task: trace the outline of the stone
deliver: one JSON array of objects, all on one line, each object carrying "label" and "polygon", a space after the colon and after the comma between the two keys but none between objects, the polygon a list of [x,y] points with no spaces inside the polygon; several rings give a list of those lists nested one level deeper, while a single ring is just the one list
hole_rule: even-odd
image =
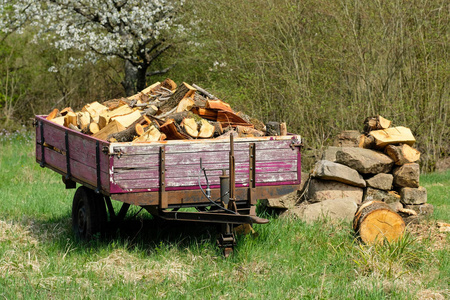
[{"label": "stone", "polygon": [[346,198],[353,199],[357,204],[361,203],[363,195],[363,189],[361,188],[334,181],[326,181],[318,179],[311,179],[308,189],[307,196],[308,201],[313,202],[318,202],[331,199]]},{"label": "stone", "polygon": [[369,187],[364,190],[363,201],[364,202],[372,201],[375,200],[382,201],[388,204],[399,202],[401,199],[399,195],[394,192],[389,192],[382,190],[371,188]]},{"label": "stone", "polygon": [[390,172],[394,163],[392,159],[386,155],[378,151],[368,149],[353,147],[342,147],[336,154],[336,162],[343,164],[349,167],[354,169],[363,174],[371,174],[386,173]]},{"label": "stone", "polygon": [[321,160],[316,163],[312,172],[311,176],[325,180],[331,180],[340,182],[359,187],[365,187],[366,183],[362,176],[355,170],[351,168],[344,165],[329,161],[325,160]]},{"label": "stone", "polygon": [[380,173],[368,179],[366,179],[366,185],[369,187],[387,191],[392,189],[393,179],[393,175],[391,174]]},{"label": "stone", "polygon": [[399,200],[398,202],[390,203],[388,205],[393,211],[397,212],[401,210],[402,208],[403,210],[403,206]]},{"label": "stone", "polygon": [[310,173],[305,172],[301,172],[301,182],[299,187],[299,191],[302,192],[304,190],[305,186],[305,185],[308,181],[310,176]]},{"label": "stone", "polygon": [[358,147],[359,145],[360,138],[361,134],[359,131],[353,130],[348,130],[341,132],[335,139],[332,146],[343,147]]},{"label": "stone", "polygon": [[268,199],[264,199],[260,200],[262,205],[266,207],[272,208],[285,209],[290,209],[294,207],[299,199],[299,196],[298,191],[296,191],[278,198]]},{"label": "stone", "polygon": [[337,147],[331,146],[326,149],[325,150],[322,154],[322,160],[326,160],[328,161],[335,162],[336,160],[336,155],[337,151],[341,149],[341,147]]},{"label": "stone", "polygon": [[430,204],[426,203],[425,204],[415,205],[405,205],[405,208],[408,209],[414,210],[419,215],[431,215],[434,211],[434,206]]},{"label": "stone", "polygon": [[305,222],[310,223],[323,218],[327,218],[334,221],[351,221],[358,207],[357,203],[351,198],[345,198],[341,199],[333,199],[327,200],[317,203],[302,206],[295,209],[283,215],[284,216],[294,216]]},{"label": "stone", "polygon": [[405,187],[418,188],[419,186],[420,169],[419,164],[415,163],[408,163],[396,168],[395,167],[393,172],[394,178],[394,184],[397,186],[401,187]]},{"label": "stone", "polygon": [[414,205],[423,204],[427,202],[427,191],[425,187],[413,188],[407,187],[405,187],[400,190],[401,202],[405,205]]}]

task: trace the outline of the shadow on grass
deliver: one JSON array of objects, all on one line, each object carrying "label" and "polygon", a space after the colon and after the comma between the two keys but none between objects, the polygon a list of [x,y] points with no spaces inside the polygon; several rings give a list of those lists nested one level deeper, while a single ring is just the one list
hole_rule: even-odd
[{"label": "shadow on grass", "polygon": [[182,252],[188,250],[191,252],[196,252],[205,248],[212,249],[216,248],[219,254],[219,249],[216,245],[216,240],[219,230],[219,226],[214,224],[174,221],[165,221],[146,214],[133,218],[126,218],[121,223],[113,222],[108,222],[105,232],[94,237],[89,241],[84,241],[77,239],[72,230],[71,219],[70,215],[63,216],[59,218],[44,220],[38,220],[28,219],[22,222],[23,227],[29,227],[29,231],[36,240],[43,244],[56,248],[57,251],[67,251],[68,243],[77,252],[89,252],[96,250],[115,248],[123,248],[136,250],[149,254],[161,251],[163,249],[176,249]]}]

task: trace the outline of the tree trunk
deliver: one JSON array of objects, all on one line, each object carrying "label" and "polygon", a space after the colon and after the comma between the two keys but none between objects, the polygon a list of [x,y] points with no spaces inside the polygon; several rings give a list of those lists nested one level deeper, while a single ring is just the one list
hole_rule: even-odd
[{"label": "tree trunk", "polygon": [[137,75],[136,82],[136,91],[134,92],[139,92],[146,88],[146,73],[149,65],[144,63],[141,63],[137,69],[137,72],[136,77]]},{"label": "tree trunk", "polygon": [[123,81],[121,83],[125,90],[126,96],[130,96],[136,94],[137,92],[136,85],[137,81],[138,71],[137,67],[127,60],[126,59],[124,67],[125,71],[125,77]]}]

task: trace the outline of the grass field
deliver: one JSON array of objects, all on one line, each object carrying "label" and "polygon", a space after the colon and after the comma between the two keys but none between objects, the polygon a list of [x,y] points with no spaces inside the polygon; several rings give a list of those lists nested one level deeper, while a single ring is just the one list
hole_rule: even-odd
[{"label": "grass field", "polygon": [[[87,243],[77,242],[72,235],[70,219],[72,198],[75,190],[65,190],[59,175],[47,169],[41,169],[34,159],[33,135],[24,133],[8,134],[2,131],[0,141],[0,298],[13,299],[74,299],[89,298],[134,299],[157,298],[180,299],[422,299],[444,299],[450,297],[450,282],[449,235],[438,231],[436,220],[450,222],[449,192],[450,172],[429,174],[421,176],[421,184],[427,188],[429,202],[436,206],[432,218],[419,225],[411,226],[403,239],[395,243],[374,247],[360,245],[355,239],[349,223],[337,223],[324,220],[309,225],[299,221],[268,216],[271,224],[254,226],[259,235],[240,237],[232,258],[224,259],[215,245],[214,228],[196,225],[157,223],[146,213],[127,219],[121,228],[110,232],[108,237]],[[134,209],[129,213],[130,217],[138,210]]]}]

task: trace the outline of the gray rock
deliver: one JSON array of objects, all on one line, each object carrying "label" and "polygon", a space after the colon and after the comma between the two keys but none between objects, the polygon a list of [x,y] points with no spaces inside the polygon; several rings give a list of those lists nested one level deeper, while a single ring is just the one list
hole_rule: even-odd
[{"label": "gray rock", "polygon": [[419,188],[419,183],[420,169],[419,164],[415,163],[408,163],[396,168],[395,167],[393,172],[394,178],[394,183],[396,186],[403,187]]},{"label": "gray rock", "polygon": [[417,212],[419,216],[420,215],[431,215],[434,211],[434,206],[430,204],[426,203],[425,204],[415,205],[405,205],[406,210],[407,209],[411,209]]},{"label": "gray rock", "polygon": [[391,158],[384,154],[380,152],[368,149],[353,147],[342,147],[336,154],[336,162],[343,164],[358,171],[359,172],[365,174],[369,174],[388,173],[392,168],[394,162]]},{"label": "gray rock", "polygon": [[427,192],[426,188],[422,187],[416,188],[405,187],[401,189],[400,194],[401,198],[401,202],[406,205],[414,205],[423,204],[427,202]]},{"label": "gray rock", "polygon": [[283,196],[279,198],[267,199],[263,199],[261,200],[261,204],[266,207],[272,208],[285,209],[290,209],[294,207],[298,201],[299,200],[299,196],[298,191],[296,191],[289,194]]},{"label": "gray rock", "polygon": [[343,199],[335,199],[327,200],[317,203],[306,205],[301,206],[289,211],[282,216],[294,216],[308,223],[310,223],[323,218],[328,218],[332,220],[341,221],[341,220],[350,221],[352,220],[356,211],[358,206],[356,202],[348,197]]},{"label": "gray rock", "polygon": [[337,147],[331,146],[326,149],[325,150],[322,154],[322,160],[327,160],[333,162],[337,161],[336,160],[336,155],[337,151],[341,149],[341,147]]},{"label": "gray rock", "polygon": [[334,181],[326,181],[318,179],[311,179],[308,189],[307,197],[308,201],[313,202],[317,202],[332,199],[344,198],[348,198],[353,199],[357,204],[361,203],[363,194],[363,189],[358,187],[352,186],[342,183]]},{"label": "gray rock", "polygon": [[393,179],[393,175],[391,174],[380,173],[366,180],[366,183],[368,187],[372,187],[378,189],[387,191],[392,189]]},{"label": "gray rock", "polygon": [[353,130],[347,130],[342,132],[336,137],[334,141],[333,146],[344,147],[358,147],[361,134],[359,131]]},{"label": "gray rock", "polygon": [[394,212],[398,212],[399,210],[403,209],[403,206],[400,201],[398,201],[396,202],[387,204]]},{"label": "gray rock", "polygon": [[382,201],[388,204],[399,202],[402,199],[399,195],[394,192],[389,192],[382,190],[371,188],[369,187],[364,190],[363,201],[364,202],[372,201],[375,200]]},{"label": "gray rock", "polygon": [[306,172],[301,172],[301,182],[299,187],[299,191],[302,192],[304,189],[306,183],[307,183],[310,176],[310,174]]},{"label": "gray rock", "polygon": [[344,165],[329,161],[325,160],[321,160],[316,163],[314,168],[312,172],[312,176],[318,178],[325,180],[331,180],[340,182],[359,187],[365,187],[366,183],[362,176],[355,170]]}]

